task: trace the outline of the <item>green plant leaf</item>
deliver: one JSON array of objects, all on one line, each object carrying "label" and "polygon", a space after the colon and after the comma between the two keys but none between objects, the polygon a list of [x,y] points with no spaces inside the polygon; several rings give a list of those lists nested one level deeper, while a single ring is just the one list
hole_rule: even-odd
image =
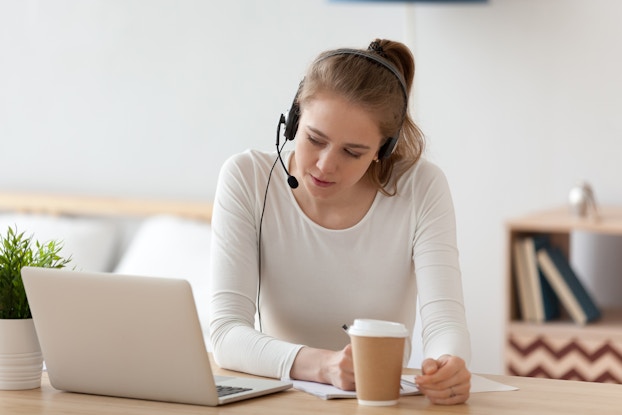
[{"label": "green plant leaf", "polygon": [[43,244],[38,241],[33,241],[33,235],[26,237],[24,232],[18,233],[17,229],[9,226],[5,236],[0,236],[0,319],[23,319],[32,317],[21,276],[21,269],[26,266],[53,268],[63,268],[71,261],[71,257],[63,258],[60,254],[63,244],[57,241],[50,241]]}]

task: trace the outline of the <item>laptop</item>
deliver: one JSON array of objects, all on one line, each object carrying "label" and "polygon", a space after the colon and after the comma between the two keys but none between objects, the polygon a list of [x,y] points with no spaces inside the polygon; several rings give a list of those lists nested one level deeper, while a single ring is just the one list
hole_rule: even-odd
[{"label": "laptop", "polygon": [[56,389],[72,392],[200,405],[215,406],[285,390],[292,387],[292,383],[274,379],[213,376],[190,284],[185,280],[168,278],[136,276],[34,267],[23,267],[22,277],[51,385]]}]

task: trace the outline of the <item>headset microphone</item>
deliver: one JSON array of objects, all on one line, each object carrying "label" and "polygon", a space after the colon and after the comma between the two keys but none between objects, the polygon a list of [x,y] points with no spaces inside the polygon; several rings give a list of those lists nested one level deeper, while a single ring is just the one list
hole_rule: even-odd
[{"label": "headset microphone", "polygon": [[287,176],[287,182],[291,189],[296,189],[299,184],[297,180],[294,176],[289,173],[281,156],[281,150],[279,146],[279,142],[280,130],[282,124],[286,124],[285,116],[282,113],[277,128],[276,145],[277,155],[280,162]]}]

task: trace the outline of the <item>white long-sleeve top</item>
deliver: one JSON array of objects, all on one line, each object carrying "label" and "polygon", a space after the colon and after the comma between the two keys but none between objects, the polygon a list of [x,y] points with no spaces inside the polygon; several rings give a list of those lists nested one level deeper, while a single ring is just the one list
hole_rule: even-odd
[{"label": "white long-sleeve top", "polygon": [[[210,308],[210,334],[215,359],[221,367],[269,377],[287,378],[297,353],[303,345],[338,351],[350,342],[342,327],[357,318],[371,318],[401,322],[412,331],[415,323],[418,297],[422,324],[422,340],[424,356],[436,358],[444,354],[458,355],[468,363],[470,359],[470,341],[465,318],[456,236],[454,208],[446,178],[438,167],[422,159],[399,180],[397,196],[388,197],[378,192],[367,214],[353,227],[340,230],[327,229],[310,220],[298,206],[281,165],[275,167],[268,187],[260,241],[259,234],[262,211],[270,171],[276,159],[276,153],[247,151],[230,158],[224,165],[219,176],[212,218],[212,272]],[[259,296],[261,331],[255,329],[256,304]],[[283,152],[286,165],[293,152]],[[409,341],[405,360],[411,354]]]}]

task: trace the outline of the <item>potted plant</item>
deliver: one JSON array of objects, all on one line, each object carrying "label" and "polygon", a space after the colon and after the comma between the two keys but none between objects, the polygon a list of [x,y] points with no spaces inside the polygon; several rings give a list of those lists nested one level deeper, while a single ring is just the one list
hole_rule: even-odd
[{"label": "potted plant", "polygon": [[71,261],[71,257],[64,258],[59,255],[63,244],[55,240],[44,243],[33,241],[33,236],[25,236],[24,232],[18,233],[16,228],[9,227],[6,235],[0,235],[0,389],[6,390],[29,389],[40,387],[43,361],[21,275],[21,268],[27,266],[57,268],[61,268]]}]

